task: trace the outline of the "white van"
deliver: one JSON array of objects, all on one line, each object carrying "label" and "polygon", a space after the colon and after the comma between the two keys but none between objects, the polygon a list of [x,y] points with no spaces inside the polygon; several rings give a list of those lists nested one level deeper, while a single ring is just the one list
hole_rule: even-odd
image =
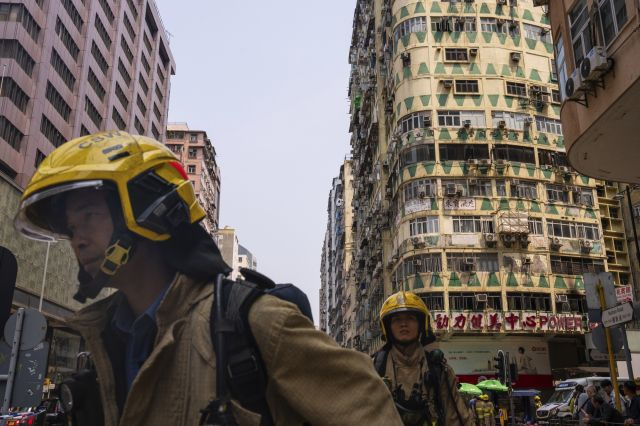
[{"label": "white van", "polygon": [[[600,386],[601,382],[608,379],[607,377],[592,376],[590,377],[569,379],[561,382],[556,385],[554,392],[547,402],[536,411],[537,420],[543,425],[552,418],[571,418],[572,414],[569,407],[570,400],[575,390],[576,386],[581,385],[585,388],[590,385]],[[618,378],[620,384],[628,378]]]}]

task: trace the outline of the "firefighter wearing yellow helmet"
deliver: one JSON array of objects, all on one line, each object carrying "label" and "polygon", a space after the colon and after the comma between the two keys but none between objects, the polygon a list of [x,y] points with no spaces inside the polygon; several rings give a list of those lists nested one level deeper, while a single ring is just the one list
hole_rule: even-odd
[{"label": "firefighter wearing yellow helmet", "polygon": [[[402,426],[391,396],[364,354],[341,348],[293,305],[269,294],[260,293],[248,304],[222,304],[213,309],[215,282],[216,302],[224,300],[224,289],[255,289],[249,282],[224,279],[231,269],[225,264],[212,237],[197,223],[205,214],[181,165],[166,146],[150,138],[114,131],[73,139],[54,150],[41,164],[25,190],[14,224],[24,236],[45,241],[67,239],[78,261],[80,286],[75,297],[80,301],[95,297],[104,286],[118,291],[80,310],[67,324],[81,334],[94,362],[62,387],[65,406],[75,424],[90,425],[142,424],[155,425],[174,424],[195,425],[201,423],[248,425],[271,423],[278,425],[325,424],[335,418],[342,425]],[[243,391],[257,389],[261,392],[249,394],[257,399],[248,402],[247,392],[230,393],[223,385],[239,370],[238,378],[258,378],[260,383],[249,380]],[[226,339],[216,340],[217,348],[213,350],[211,331],[230,336],[236,346],[225,346]],[[244,315],[244,335],[222,312],[237,316]],[[247,352],[256,349],[262,358],[250,357],[252,369],[244,368]],[[249,332],[255,345],[237,348]],[[200,411],[224,418],[225,423],[202,415]],[[361,406],[364,393],[370,406]],[[222,328],[217,321],[227,321]]]},{"label": "firefighter wearing yellow helmet", "polygon": [[390,296],[382,306],[379,319],[383,338],[387,344],[373,356],[375,368],[389,385],[398,411],[406,426],[445,425],[473,425],[473,415],[459,393],[454,370],[447,364],[442,352],[438,349],[427,351],[424,346],[436,340],[431,324],[430,313],[421,298],[412,292],[401,291]]}]

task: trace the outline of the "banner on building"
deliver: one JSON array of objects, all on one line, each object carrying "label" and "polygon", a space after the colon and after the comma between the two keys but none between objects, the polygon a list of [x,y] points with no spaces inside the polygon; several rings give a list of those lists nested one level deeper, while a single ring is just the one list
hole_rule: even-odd
[{"label": "banner on building", "polygon": [[583,316],[578,314],[555,314],[548,312],[524,312],[520,311],[504,312],[454,312],[433,311],[432,315],[434,320],[434,330],[439,331],[482,332],[508,332],[519,331],[542,332],[584,332],[583,321]]},{"label": "banner on building", "polygon": [[444,198],[444,210],[476,210],[476,204],[475,199],[471,198]]}]

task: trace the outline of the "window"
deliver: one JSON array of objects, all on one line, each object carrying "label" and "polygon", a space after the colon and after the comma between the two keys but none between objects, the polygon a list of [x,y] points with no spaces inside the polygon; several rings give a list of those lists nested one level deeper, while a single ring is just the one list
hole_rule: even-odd
[{"label": "window", "polygon": [[[423,111],[410,114],[403,117],[399,120],[398,126],[402,129],[402,133],[408,132],[414,129],[418,129],[432,126],[431,125],[431,115],[430,111]],[[161,96],[158,93],[158,87],[156,84],[156,93],[161,100],[162,100]]]},{"label": "window", "polygon": [[471,17],[457,17],[454,22],[454,27],[453,31],[460,32],[464,31],[467,32],[473,32],[477,31],[476,19]]},{"label": "window", "polygon": [[190,134],[190,137],[189,138],[191,143],[197,143],[197,134]]},{"label": "window", "polygon": [[492,216],[452,216],[453,226],[453,232],[458,233],[494,233],[494,222]]},{"label": "window", "polygon": [[509,310],[528,311],[544,311],[551,312],[551,302],[549,294],[537,293],[515,293],[507,292],[507,304]]},{"label": "window", "polygon": [[510,189],[511,191],[511,197],[523,198],[530,199],[538,199],[537,184],[535,181],[515,180],[515,179],[511,181]]},{"label": "window", "polygon": [[154,101],[153,107],[153,111],[155,116],[159,122],[162,122],[162,118],[161,120],[162,115],[159,109],[155,103]]},{"label": "window", "polygon": [[427,161],[435,161],[435,144],[424,144],[422,145],[413,146],[401,152],[401,167],[420,162]]},{"label": "window", "polygon": [[0,57],[5,58],[14,59],[25,73],[30,77],[31,77],[35,62],[23,47],[17,40],[5,39],[0,39]]},{"label": "window", "polygon": [[86,95],[85,98],[85,111],[88,115],[91,120],[96,126],[96,127],[101,128],[103,119],[96,107],[92,103]]},{"label": "window", "polygon": [[479,85],[478,80],[455,80],[455,93],[479,93]]},{"label": "window", "polygon": [[64,143],[66,139],[63,134],[59,131],[47,117],[43,114],[41,119],[40,130],[43,135],[56,147],[57,147]]},{"label": "window", "polygon": [[190,159],[194,159],[197,158],[198,149],[194,147],[190,147],[188,150],[188,156]]},{"label": "window", "polygon": [[438,252],[437,254],[425,254],[409,257],[404,260],[403,265],[405,277],[419,273],[438,272],[442,272],[442,265],[441,256]]},{"label": "window", "polygon": [[397,42],[401,38],[411,33],[422,32],[426,32],[427,28],[426,17],[422,16],[406,20],[401,23],[395,28],[394,33],[394,40]]},{"label": "window", "polygon": [[148,76],[150,73],[150,66],[148,61],[143,52],[141,55],[141,62]]},{"label": "window", "polygon": [[149,88],[147,84],[145,79],[142,74],[139,74],[139,79],[138,81],[146,97],[147,94],[148,96],[148,92]]},{"label": "window", "polygon": [[124,22],[125,28],[126,28],[131,40],[135,42],[136,36],[135,30],[134,29],[126,13],[124,13]]},{"label": "window", "polygon": [[0,78],[0,87],[2,87],[1,96],[8,97],[11,101],[20,111],[25,112],[30,99],[27,95],[13,79],[9,77]]},{"label": "window", "polygon": [[99,81],[98,77],[95,74],[91,68],[89,68],[88,75],[88,81],[94,91],[101,101],[104,101],[104,99],[106,92],[104,88]]},{"label": "window", "polygon": [[555,167],[564,166],[568,166],[568,161],[566,153],[562,152],[552,151],[548,150],[538,149],[538,157],[540,165],[545,165]]},{"label": "window", "polygon": [[606,47],[614,40],[616,36],[627,21],[627,14],[625,0],[599,0],[600,4],[599,9],[600,21],[602,29],[602,33]]},{"label": "window", "polygon": [[525,23],[523,24],[524,30],[525,38],[529,39],[536,40],[546,43],[551,43],[552,41],[550,31],[546,28],[541,27]]},{"label": "window", "polygon": [[423,179],[414,180],[405,185],[404,190],[404,198],[405,202],[414,199],[421,198],[434,197],[436,193],[435,188],[436,188],[436,184],[435,180]]},{"label": "window", "polygon": [[152,51],[152,46],[148,36],[147,36],[146,32],[143,32],[143,40],[146,47],[149,53]]},{"label": "window", "polygon": [[519,83],[508,81],[506,83],[506,94],[512,96],[523,97],[527,97],[527,92],[526,85],[523,83]]},{"label": "window", "polygon": [[113,107],[112,112],[112,116],[114,123],[115,123],[119,130],[123,130],[126,128],[126,124],[124,120],[115,107]]},{"label": "window", "polygon": [[130,64],[132,64],[133,58],[133,54],[127,42],[126,41],[124,36],[122,34],[121,39],[121,46]]},{"label": "window", "polygon": [[91,52],[93,57],[96,61],[96,62],[104,74],[106,75],[109,66],[104,56],[95,42],[92,42]]},{"label": "window", "polygon": [[58,35],[63,43],[63,44],[72,57],[77,61],[80,49],[73,39],[73,38],[66,28],[58,16],[56,22],[55,31]]},{"label": "window", "polygon": [[118,63],[118,70],[123,79],[127,86],[128,88],[131,82],[131,77],[126,68],[123,62],[119,58]]},{"label": "window", "polygon": [[467,62],[469,61],[468,50],[465,48],[445,48],[445,61]]},{"label": "window", "polygon": [[499,23],[496,18],[486,18],[482,17],[481,19],[480,17],[481,29],[482,32],[493,32],[507,34],[508,30],[508,26],[501,22]]},{"label": "window", "polygon": [[74,24],[80,33],[82,29],[83,22],[82,18],[80,14],[73,4],[72,0],[62,0],[62,4]]},{"label": "window", "polygon": [[89,130],[82,124],[81,123],[80,136],[86,136],[90,134]]},{"label": "window", "polygon": [[547,220],[547,225],[548,235],[563,238],[576,238],[592,240],[596,241],[600,239],[599,229],[597,224],[551,220]]},{"label": "window", "polygon": [[585,313],[587,312],[587,304],[585,296],[577,295],[567,295],[567,300],[569,307],[570,312]]},{"label": "window", "polygon": [[558,79],[557,71],[557,67],[555,59],[550,59],[550,76],[552,81],[557,81]]},{"label": "window", "polygon": [[492,184],[491,180],[487,179],[476,179],[472,180],[469,180],[469,192],[468,192],[470,196],[476,196],[491,197],[493,194],[492,188]]},{"label": "window", "polygon": [[499,270],[498,261],[498,255],[495,253],[463,253],[447,252],[446,256],[447,262],[447,267],[449,271],[458,271],[462,272],[467,271],[492,272],[496,272]]},{"label": "window", "polygon": [[112,42],[107,30],[104,26],[101,20],[99,18],[97,14],[95,17],[95,26],[97,31],[104,43],[108,50],[110,49]]},{"label": "window", "polygon": [[461,125],[460,115],[460,111],[438,111],[438,125],[441,127],[460,127]]},{"label": "window", "polygon": [[34,167],[37,168],[38,168],[41,163],[46,157],[46,155],[38,149],[36,149],[36,154],[34,163]]},{"label": "window", "polygon": [[138,11],[133,1],[134,0],[127,0],[127,2],[132,13],[135,19],[137,19],[138,15]]},{"label": "window", "polygon": [[515,146],[511,145],[499,145],[494,147],[494,158],[497,160],[503,160],[526,163],[535,164],[534,148],[532,148]]},{"label": "window", "polygon": [[71,110],[70,106],[66,103],[63,97],[55,88],[49,81],[47,84],[45,95],[49,102],[65,121],[69,121],[68,120]]},{"label": "window", "polygon": [[544,235],[543,230],[543,226],[542,221],[541,219],[533,218],[529,218],[528,220],[529,230],[531,235]]},{"label": "window", "polygon": [[633,206],[633,216],[636,218],[640,218],[640,204],[637,204]]},{"label": "window", "polygon": [[162,103],[164,98],[163,93],[160,88],[156,83],[155,87],[155,91],[156,95],[161,103]]},{"label": "window", "polygon": [[[483,302],[477,302],[476,297],[476,293],[464,292],[451,292],[449,295],[449,307],[451,311],[482,311],[485,307]],[[487,293],[487,302],[486,307],[495,310],[501,310],[501,293],[491,292],[493,293]]]},{"label": "window", "polygon": [[196,172],[196,166],[194,165],[189,165],[188,164],[187,169],[188,174],[195,174]]},{"label": "window", "polygon": [[535,116],[536,123],[536,127],[538,131],[547,133],[551,133],[559,135],[562,135],[562,124],[560,120],[552,119],[547,117],[541,116]]},{"label": "window", "polygon": [[52,66],[56,71],[68,88],[72,91],[75,84],[76,79],[70,70],[66,65],[55,49],[52,49],[50,62]]},{"label": "window", "polygon": [[124,107],[125,111],[128,109],[129,102],[126,96],[122,90],[119,84],[116,81],[115,93],[119,100],[122,106]]},{"label": "window", "polygon": [[24,136],[24,134],[16,127],[4,116],[0,116],[0,137],[6,141],[13,149],[19,152],[21,147],[21,143]]},{"label": "window", "polygon": [[444,310],[444,298],[443,293],[431,293],[421,294],[420,296],[427,307],[431,311],[439,311]]},{"label": "window", "polygon": [[147,108],[144,102],[140,96],[141,95],[137,95],[137,99],[136,102],[138,107],[144,116],[146,116],[147,112]]},{"label": "window", "polygon": [[496,180],[496,195],[500,197],[505,197],[507,196],[506,187],[506,181],[504,180]]},{"label": "window", "polygon": [[34,42],[38,43],[38,39],[41,29],[33,17],[25,6],[20,4],[0,3],[0,21],[5,21],[20,22],[25,31],[27,32]]},{"label": "window", "polygon": [[488,159],[489,155],[488,146],[483,144],[441,144],[439,145],[440,161],[465,161],[469,159]]},{"label": "window", "polygon": [[597,224],[587,223],[575,223],[578,238],[596,241],[600,239],[600,235],[599,230]]},{"label": "window", "polygon": [[505,127],[508,129],[524,131],[524,126],[526,119],[530,115],[526,114],[508,112],[504,111],[492,111],[492,128],[498,128],[501,121],[505,121]]},{"label": "window", "polygon": [[562,185],[548,184],[546,186],[547,197],[548,201],[557,201],[565,203],[568,203],[569,195],[566,187]]},{"label": "window", "polygon": [[112,25],[115,18],[114,14],[111,9],[107,1],[108,0],[98,0],[99,3],[105,14],[105,15],[109,21],[110,25],[111,23]]},{"label": "window", "polygon": [[145,130],[142,124],[136,115],[134,122],[134,126],[138,132],[139,135],[144,135],[145,131]]},{"label": "window", "polygon": [[594,199],[593,190],[589,188],[582,188],[578,187],[573,193],[573,200],[575,204],[580,204],[588,206],[593,208],[594,203]]},{"label": "window", "polygon": [[569,13],[569,23],[576,68],[579,68],[582,60],[592,48],[592,39],[591,28],[588,9],[586,0],[577,0],[573,8]]},{"label": "window", "polygon": [[159,64],[157,66],[157,74],[161,82],[164,83],[165,79],[165,76],[163,71]]},{"label": "window", "polygon": [[553,89],[552,88],[551,95],[552,103],[558,104],[561,103],[562,100],[561,95],[559,90]]},{"label": "window", "polygon": [[439,218],[436,216],[427,216],[429,217],[424,217],[413,220],[410,221],[410,236],[425,234],[434,234],[439,232]]},{"label": "window", "polygon": [[550,257],[551,263],[551,269],[553,274],[578,275],[582,275],[589,272],[594,273],[604,272],[604,262],[600,259],[593,259],[580,257],[560,256],[553,255]]},{"label": "window", "polygon": [[160,134],[154,123],[152,123],[152,135],[157,139],[159,139],[160,135]]},{"label": "window", "polygon": [[556,70],[558,74],[558,81],[560,90],[560,94],[565,94],[565,86],[567,79],[567,75],[565,57],[564,47],[562,35],[558,34],[555,46],[556,60],[555,59]]}]

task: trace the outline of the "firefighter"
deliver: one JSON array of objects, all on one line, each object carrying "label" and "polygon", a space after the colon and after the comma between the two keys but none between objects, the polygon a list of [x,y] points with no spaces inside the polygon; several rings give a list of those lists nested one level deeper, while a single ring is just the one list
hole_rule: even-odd
[{"label": "firefighter", "polygon": [[488,402],[488,397],[485,393],[478,398],[478,400],[475,405],[476,423],[479,426],[484,426],[485,424],[484,420],[485,412],[485,405],[487,400]]},{"label": "firefighter", "polygon": [[458,392],[456,376],[453,370],[447,363],[441,350],[427,351],[424,346],[436,340],[431,325],[431,318],[423,301],[414,293],[402,291],[389,297],[384,303],[380,312],[380,324],[386,343],[382,349],[374,355],[374,364],[378,373],[388,381],[397,408],[405,424],[409,426],[438,425],[473,425],[472,413]]},{"label": "firefighter", "polygon": [[484,426],[495,426],[495,419],[494,417],[495,413],[494,406],[493,402],[489,400],[489,396],[485,394],[483,395],[484,407]]}]

